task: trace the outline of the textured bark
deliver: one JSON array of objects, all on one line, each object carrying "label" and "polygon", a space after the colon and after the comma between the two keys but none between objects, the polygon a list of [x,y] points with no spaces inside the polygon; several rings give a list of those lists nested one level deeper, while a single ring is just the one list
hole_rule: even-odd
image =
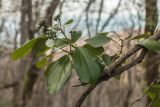
[{"label": "textured bark", "polygon": [[[30,100],[33,90],[33,88],[35,84],[38,77],[38,74],[40,70],[36,68],[35,64],[34,64],[36,57],[36,56],[32,51],[31,53],[26,59],[22,59],[20,62],[19,72],[20,74],[17,81],[19,81],[18,85],[17,85],[13,88],[14,94],[13,100],[14,104],[14,107],[26,107],[29,100]],[[32,10],[32,0],[22,0],[21,5],[21,41],[20,41],[22,46],[27,40],[34,38],[35,30],[36,32],[35,25],[36,27],[33,17],[37,15],[37,13],[33,13]],[[46,24],[45,29],[52,24],[52,17],[58,4],[59,4],[60,0],[52,0],[49,6],[46,11],[45,20]]]},{"label": "textured bark", "polygon": [[[22,34],[21,39],[22,37],[21,42],[22,45],[25,41],[26,43],[26,39],[32,39],[34,36],[33,31],[32,33],[33,29],[33,25],[32,4],[32,0],[22,0],[22,8],[21,15],[22,13],[21,20],[21,36]],[[27,61],[23,60],[21,62],[21,70],[19,71],[23,72],[23,74],[25,78],[24,80],[23,78],[23,82],[22,87],[23,85],[22,92],[22,106],[25,106],[28,100],[28,99],[31,95],[32,90],[32,86],[30,85],[30,81],[33,80],[35,80],[35,77],[31,75],[29,75],[30,73],[35,72],[37,71],[35,69],[31,69],[32,67],[32,62],[34,61],[34,57],[32,56],[29,57],[31,65],[29,65],[29,71],[28,69],[26,65],[27,65]],[[25,38],[24,40],[22,39]]]},{"label": "textured bark", "polygon": [[2,0],[0,0],[0,9],[2,6]]},{"label": "textured bark", "polygon": [[145,18],[146,16],[145,20],[146,24],[145,25],[145,32],[149,32],[148,31],[152,33],[153,34],[156,27],[158,23],[158,13],[157,2],[159,1],[155,0],[145,0],[146,9],[145,7],[146,11],[146,13]]},{"label": "textured bark", "polygon": [[[21,31],[20,29],[21,33],[21,37],[20,42],[21,45],[24,44],[29,37],[30,35],[30,25],[32,22],[32,4],[31,0],[22,0],[21,3]],[[18,86],[17,84],[14,88],[13,86],[13,94],[14,92],[13,99],[14,107],[21,107],[22,105],[22,91],[23,87],[21,86],[23,86],[22,82],[23,76],[25,72],[27,69],[27,63],[25,58],[24,58],[20,60],[20,64],[19,69],[20,72],[19,73],[18,71],[19,75],[16,75],[16,79],[18,82]]]},{"label": "textured bark", "polygon": [[[151,34],[153,34],[156,27],[158,23],[158,13],[157,2],[159,1],[155,0],[145,0],[146,10],[146,14],[145,18],[146,16],[145,21],[146,21],[145,28],[145,32],[151,32]],[[156,62],[156,61],[152,59],[158,54],[151,52],[149,52],[146,58],[145,63],[146,75],[147,85],[150,85],[158,75],[158,72],[159,64],[154,62]],[[151,99],[147,98],[147,104],[151,101],[149,100]]]},{"label": "textured bark", "polygon": [[[34,61],[35,63],[36,55],[33,53],[31,53],[29,57],[30,61],[29,69],[28,69],[24,78],[24,85],[22,94],[23,100],[23,107],[26,107],[27,103],[31,97],[33,89],[34,86],[38,77],[38,74],[40,70],[37,68],[36,67]],[[46,29],[51,25],[52,25],[52,17],[58,4],[59,4],[60,0],[52,0],[49,7],[47,9],[45,17],[45,25],[47,25],[43,28]],[[30,0],[26,0],[28,3],[28,10],[27,8],[29,22],[28,23],[28,32],[26,32],[30,35],[28,35],[29,39],[35,38],[34,37],[34,27],[32,26],[36,26],[31,24],[33,24],[32,11],[32,1]],[[44,32],[45,34],[45,31]]]}]

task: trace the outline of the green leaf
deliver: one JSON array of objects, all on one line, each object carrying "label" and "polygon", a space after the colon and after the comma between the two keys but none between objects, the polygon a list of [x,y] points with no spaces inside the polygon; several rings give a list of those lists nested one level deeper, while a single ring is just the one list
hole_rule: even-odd
[{"label": "green leaf", "polygon": [[37,40],[39,38],[35,38],[31,40],[26,43],[19,48],[14,51],[11,55],[11,57],[15,60],[16,60],[28,54],[31,50],[34,44]]},{"label": "green leaf", "polygon": [[47,63],[47,57],[44,57],[44,58],[40,60],[36,63],[36,67],[39,68],[40,68],[44,67]]},{"label": "green leaf", "polygon": [[[147,94],[151,99],[154,100],[160,92],[160,84],[155,84],[151,87],[149,86],[145,88],[145,91],[148,91],[148,89],[149,89],[149,92]],[[149,89],[150,88],[150,89]]]},{"label": "green leaf", "polygon": [[111,38],[106,36],[108,33],[101,33],[96,36],[92,38],[85,40],[87,43],[93,47],[99,47],[111,41]]},{"label": "green leaf", "polygon": [[58,21],[60,18],[60,14],[59,14],[55,16],[54,19],[56,21]]},{"label": "green leaf", "polygon": [[33,46],[32,50],[34,54],[37,54],[49,48],[45,45],[45,44],[48,38],[49,37],[43,36],[44,37],[40,36],[42,37],[38,37]]},{"label": "green leaf", "polygon": [[104,52],[104,48],[102,46],[100,47],[96,47],[98,48],[93,47],[88,44],[85,44],[83,47],[87,49],[91,52],[96,55],[99,55],[103,53]]},{"label": "green leaf", "polygon": [[157,95],[157,98],[151,101],[151,102],[148,107],[159,107],[160,105],[160,97],[159,99]]},{"label": "green leaf", "polygon": [[54,45],[54,40],[52,39],[48,39],[45,44],[46,44],[47,47],[52,48]]},{"label": "green leaf", "polygon": [[70,31],[71,35],[71,42],[75,42],[81,37],[82,33],[81,31]]},{"label": "green leaf", "polygon": [[67,25],[73,23],[73,19],[71,19],[69,20],[64,24]]},{"label": "green leaf", "polygon": [[65,46],[70,43],[69,42],[66,38],[60,38],[62,39],[59,38],[55,39],[54,47],[55,46],[56,47],[60,47]]},{"label": "green leaf", "polygon": [[90,52],[90,51],[85,48],[81,47],[78,47],[73,54],[74,64],[76,71],[81,81],[87,83],[89,82],[90,84],[94,84],[99,78],[101,71],[101,70],[97,62],[96,61],[96,57],[91,53]]},{"label": "green leaf", "polygon": [[151,34],[150,33],[146,33],[144,34],[143,34],[136,36],[131,39],[132,40],[138,39],[145,38],[145,39],[151,36]]},{"label": "green leaf", "polygon": [[147,95],[153,100],[156,98],[157,94],[152,92],[148,92],[148,94]]},{"label": "green leaf", "polygon": [[48,89],[49,93],[54,94],[58,91],[67,83],[70,78],[71,74],[71,66],[69,56],[65,55],[55,62],[51,63],[48,67],[46,73],[45,71],[45,76],[47,80]]},{"label": "green leaf", "polygon": [[112,63],[112,57],[106,54],[103,54],[102,56],[102,60],[105,64],[106,65],[108,66],[109,65]]},{"label": "green leaf", "polygon": [[150,88],[150,92],[153,92],[158,94],[159,92],[160,94],[160,84],[155,84]]},{"label": "green leaf", "polygon": [[139,43],[139,44],[143,46],[149,50],[155,52],[160,52],[160,41],[158,41],[151,39],[146,39],[144,40]]},{"label": "green leaf", "polygon": [[48,65],[48,57],[52,56],[50,55],[47,56],[36,62],[36,66],[37,68],[41,68],[45,66],[47,63]]},{"label": "green leaf", "polygon": [[47,48],[43,50],[44,51],[38,52],[39,53],[35,56],[38,57],[44,55],[45,55],[45,53],[51,48]]}]

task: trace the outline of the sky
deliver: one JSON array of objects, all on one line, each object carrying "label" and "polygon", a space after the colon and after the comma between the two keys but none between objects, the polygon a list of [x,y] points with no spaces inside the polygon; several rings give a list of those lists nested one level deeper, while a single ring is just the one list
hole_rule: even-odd
[{"label": "sky", "polygon": [[[113,18],[109,24],[105,29],[104,31],[114,31],[112,30],[119,32],[117,31],[122,31],[123,29],[130,28],[132,24],[132,23],[130,19],[131,17],[136,24],[137,22],[137,26],[135,28],[136,30],[139,26],[138,25],[139,22],[142,27],[144,26],[144,21],[138,22],[137,16],[137,12],[132,3],[130,3],[128,2],[132,0],[123,0],[122,4],[125,5],[129,6],[128,7],[127,9],[122,6],[119,11],[117,15]],[[20,12],[18,11],[13,13],[12,11],[14,11],[13,8],[20,7],[21,0],[17,0],[17,2],[15,2],[11,0],[2,0],[3,3],[2,4],[3,9],[4,10],[0,9],[1,16],[0,14],[0,19],[4,18],[6,20],[5,27],[8,31],[11,36],[12,34],[11,38],[14,38],[15,34],[15,30],[19,28],[20,22]],[[74,22],[73,26],[68,27],[71,28],[78,22],[79,17],[82,13],[86,5],[87,0],[78,0],[81,2],[79,3],[73,2],[73,0],[68,0],[66,1],[68,2],[64,3],[64,7],[62,10],[63,15],[62,16],[62,21],[64,22],[69,19],[71,18],[74,19],[75,22]],[[105,10],[102,14],[101,22],[100,25],[102,25],[108,17],[111,12],[115,9],[117,5],[119,0],[103,0],[105,1],[104,6],[104,10]],[[95,26],[96,24],[97,17],[97,13],[93,11],[97,11],[99,7],[100,0],[96,0],[98,1],[92,5],[91,8],[92,14],[90,14],[89,21],[94,24],[91,26]],[[82,20],[81,20],[79,25],[77,28],[78,30],[82,30],[86,33],[87,33],[85,23],[85,14],[82,15]],[[0,40],[6,39],[6,34],[4,33],[0,33]],[[143,19],[145,14],[143,11],[143,8],[142,10],[139,10],[142,17]],[[140,2],[144,0],[142,0],[133,0],[136,2]],[[43,13],[45,7],[41,7],[42,11],[41,12]],[[160,0],[158,0],[158,7],[160,7]],[[47,6],[50,0],[47,0],[46,4]],[[58,14],[59,10],[57,8],[57,11],[55,15]],[[126,1],[129,4],[125,4]],[[3,20],[0,20],[0,24],[1,22]],[[15,3],[14,5],[11,3]],[[122,24],[123,26],[123,27],[121,26]],[[129,8],[129,12],[128,10]]]}]

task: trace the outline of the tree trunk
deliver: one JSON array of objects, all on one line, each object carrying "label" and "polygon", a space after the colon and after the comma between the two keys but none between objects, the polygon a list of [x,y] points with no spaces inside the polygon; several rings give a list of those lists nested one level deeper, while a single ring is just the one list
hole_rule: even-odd
[{"label": "tree trunk", "polygon": [[[31,23],[30,21],[32,20],[30,15],[29,12],[33,9],[28,5],[31,5],[31,0],[22,0],[21,5],[21,30],[20,29],[21,33],[20,44],[23,45],[27,40],[30,34],[29,32],[30,32],[29,24]],[[13,89],[13,99],[14,107],[21,107],[22,105],[22,97],[23,83],[22,85],[23,75],[24,75],[26,70],[27,70],[27,65],[26,67],[27,63],[26,58],[24,58],[20,60],[19,72],[17,74],[19,75],[16,75],[16,78],[18,82],[18,86],[17,84]]]},{"label": "tree trunk", "polygon": [[[29,67],[24,76],[23,84],[22,99],[23,103],[22,101],[22,107],[26,107],[27,103],[29,100],[30,99],[31,99],[33,88],[35,84],[38,77],[38,73],[40,72],[40,69],[36,68],[35,64],[36,56],[32,51],[29,57],[28,56],[29,62]],[[30,39],[34,38],[34,26],[36,25],[33,25],[33,20],[32,15],[33,17],[32,8],[32,0],[23,0],[26,1],[27,6],[26,17],[28,18],[27,27],[21,29],[25,29],[28,35],[26,36]],[[46,30],[48,26],[52,25],[52,17],[58,4],[59,4],[60,0],[52,0],[49,7],[47,9],[45,19],[46,24],[45,28]]]},{"label": "tree trunk", "polygon": [[[145,0],[146,10],[145,23],[146,21],[145,28],[145,33],[150,32],[152,34],[153,34],[156,27],[158,23],[158,11],[157,4],[157,0]],[[147,85],[150,85],[158,75],[158,69],[159,65],[158,63],[154,63],[156,62],[154,57],[158,54],[151,52],[150,51],[146,57],[145,61],[146,75]],[[149,100],[151,99],[147,98],[147,104],[151,101]]]}]

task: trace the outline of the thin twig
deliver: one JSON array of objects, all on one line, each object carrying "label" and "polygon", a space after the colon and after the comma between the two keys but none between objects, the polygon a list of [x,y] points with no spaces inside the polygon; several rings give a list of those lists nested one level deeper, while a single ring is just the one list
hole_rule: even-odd
[{"label": "thin twig", "polygon": [[64,50],[66,49],[60,48],[58,48],[64,52],[71,54],[69,53],[71,52]]},{"label": "thin twig", "polygon": [[113,33],[120,39],[118,40],[122,40],[122,39],[118,33],[114,31],[111,31],[111,33]]},{"label": "thin twig", "polygon": [[116,43],[120,48],[121,46],[118,42],[111,38],[112,41]]},{"label": "thin twig", "polygon": [[0,86],[0,90],[5,89],[7,89],[15,86],[19,84],[18,83],[16,80],[16,82],[10,83],[5,85],[1,87]]},{"label": "thin twig", "polygon": [[72,87],[76,87],[83,86],[87,85],[89,83],[83,83],[76,85],[72,86]]}]

